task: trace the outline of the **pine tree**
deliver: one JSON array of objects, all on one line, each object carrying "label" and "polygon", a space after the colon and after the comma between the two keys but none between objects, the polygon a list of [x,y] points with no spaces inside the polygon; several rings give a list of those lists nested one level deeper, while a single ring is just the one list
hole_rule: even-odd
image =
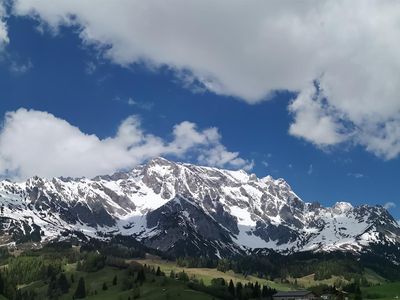
[{"label": "pine tree", "polygon": [[68,281],[64,273],[61,273],[57,281],[57,285],[61,292],[62,293],[64,294],[68,292],[70,286]]},{"label": "pine tree", "polygon": [[235,287],[233,283],[232,279],[231,279],[228,286],[228,290],[230,294],[234,297],[235,295]]},{"label": "pine tree", "polygon": [[55,275],[52,275],[49,282],[47,292],[47,296],[49,299],[58,298],[60,291],[57,286],[57,283]]},{"label": "pine tree", "polygon": [[276,290],[265,285],[264,285],[262,289],[261,297],[262,296],[264,298],[270,297],[276,293]]},{"label": "pine tree", "polygon": [[103,290],[107,290],[108,288],[106,282],[103,282],[102,289]]},{"label": "pine tree", "polygon": [[189,280],[189,278],[185,271],[183,269],[183,271],[178,273],[178,280],[185,282],[188,282]]},{"label": "pine tree", "polygon": [[112,283],[114,286],[117,285],[117,275],[115,275],[113,279]]},{"label": "pine tree", "polygon": [[159,266],[158,265],[156,272],[156,276],[161,276],[161,271]]},{"label": "pine tree", "polygon": [[360,289],[359,285],[357,285],[355,293],[354,300],[362,300],[361,290]]},{"label": "pine tree", "polygon": [[4,278],[3,280],[2,275],[0,272],[0,294],[3,294],[4,288]]},{"label": "pine tree", "polygon": [[236,296],[238,299],[242,299],[242,294],[243,286],[241,282],[238,282],[236,285]]},{"label": "pine tree", "polygon": [[85,282],[83,277],[80,277],[77,288],[75,292],[74,297],[77,299],[85,298],[86,297],[86,293]]},{"label": "pine tree", "polygon": [[145,273],[143,268],[142,267],[138,273],[136,280],[138,282],[141,284],[145,281]]},{"label": "pine tree", "polygon": [[258,282],[256,282],[253,288],[253,298],[259,298],[261,295],[261,290],[260,286]]},{"label": "pine tree", "polygon": [[170,274],[170,278],[176,279],[174,278],[176,277],[175,274],[174,270],[171,270]]},{"label": "pine tree", "polygon": [[76,270],[79,271],[82,269],[82,264],[80,260],[77,262]]},{"label": "pine tree", "polygon": [[16,293],[14,299],[17,300],[23,300],[23,298],[22,293],[20,289],[19,289],[15,291],[17,292]]}]

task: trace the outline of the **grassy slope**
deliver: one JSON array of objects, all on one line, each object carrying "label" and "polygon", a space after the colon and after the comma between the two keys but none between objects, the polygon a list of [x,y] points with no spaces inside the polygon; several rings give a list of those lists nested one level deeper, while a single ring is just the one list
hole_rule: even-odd
[{"label": "grassy slope", "polygon": [[[298,278],[290,278],[288,279],[293,286],[296,280],[298,284],[299,287],[302,287],[307,288],[313,286],[320,285],[318,284],[334,285],[336,281],[340,281],[344,283],[348,283],[350,281],[346,280],[343,276],[332,276],[331,278],[322,280],[315,280],[314,278],[314,274],[311,274],[306,276]],[[367,269],[366,269],[364,274],[363,274],[366,279],[367,279],[369,283],[374,284],[372,285],[381,284],[387,282],[386,279],[379,275],[375,272],[373,270]]]},{"label": "grassy slope", "polygon": [[168,277],[171,270],[174,270],[174,272],[180,272],[183,270],[190,276],[188,277],[195,276],[198,280],[202,279],[205,284],[208,285],[210,284],[212,278],[223,278],[227,281],[232,280],[235,284],[239,281],[243,283],[251,282],[255,283],[257,281],[261,284],[267,285],[278,290],[285,291],[293,289],[290,285],[270,281],[253,276],[248,276],[244,277],[243,275],[235,273],[231,271],[225,273],[221,272],[214,268],[186,268],[177,266],[174,262],[158,259],[141,259],[136,261],[142,264],[146,264],[154,267],[160,266],[160,268]]},{"label": "grassy slope", "polygon": [[364,276],[368,281],[369,282],[373,284],[378,284],[385,283],[386,281],[386,279],[378,274],[374,271],[370,269],[366,269],[365,272]]},{"label": "grassy slope", "polygon": [[[121,289],[121,281],[126,275],[124,270],[116,269],[118,268],[107,267],[97,272],[89,273],[79,272],[75,271],[75,264],[67,266],[66,271],[68,280],[70,279],[70,275],[73,274],[75,279],[70,289],[69,293],[63,295],[59,300],[71,300],[76,289],[78,280],[81,276],[85,278],[86,288],[89,292],[87,297],[84,299],[94,299],[98,300],[119,299],[124,300],[129,298],[133,299],[133,290],[123,291]],[[155,277],[155,282],[146,281],[140,288],[140,299],[156,300],[159,299],[180,299],[203,300],[212,300],[211,296],[201,292],[194,291],[189,289],[182,283],[176,280],[166,278],[164,283],[162,277]],[[27,286],[26,288],[35,289],[39,299],[46,299],[47,285],[44,281],[38,281]],[[115,275],[117,276],[118,282],[116,286],[112,286],[112,282]],[[104,282],[108,285],[108,289],[104,291],[101,289]]]},{"label": "grassy slope", "polygon": [[[232,279],[235,283],[239,281],[243,283],[257,281],[261,284],[266,284],[279,290],[288,290],[292,289],[293,285],[274,282],[269,281],[252,276],[243,277],[245,276],[231,272],[224,273],[215,269],[201,268],[185,268],[179,267],[173,262],[163,260],[155,258],[156,259],[147,259],[135,260],[139,263],[157,267],[160,266],[161,270],[166,273],[166,278],[159,277],[155,277],[155,282],[146,281],[140,288],[141,299],[177,299],[208,300],[213,298],[209,295],[188,289],[186,285],[176,280],[168,278],[170,270],[179,272],[183,270],[189,275],[203,280],[206,285],[210,284],[212,278],[222,277],[227,281]],[[70,264],[63,267],[69,281],[70,275],[74,275],[75,280],[68,294],[62,296],[60,299],[71,299],[76,288],[80,276],[85,277],[86,287],[89,292],[87,299],[127,299],[133,296],[133,291],[122,291],[121,286],[122,278],[126,277],[125,270],[110,267],[106,267],[98,272],[88,273],[76,271],[76,264]],[[385,283],[384,279],[372,271],[368,270],[365,274],[369,281],[379,285],[363,288],[364,299],[377,299],[381,300],[396,299],[395,297],[400,295],[400,282],[394,283]],[[330,279],[319,281],[315,281],[313,275],[309,275],[297,279],[298,284],[305,287],[316,285],[320,283],[333,284],[336,279],[345,279],[338,277],[333,277]],[[47,292],[47,284],[41,280],[30,284],[25,287],[30,289],[34,288],[38,294],[44,299]],[[116,274],[118,278],[118,284],[114,287],[111,282]],[[104,291],[102,289],[103,282],[107,282],[108,290]],[[0,295],[0,300],[4,299]],[[97,292],[96,296],[93,291]],[[290,281],[294,281],[293,277]]]},{"label": "grassy slope", "polygon": [[[305,287],[305,288],[322,284],[330,285],[334,285],[335,281],[337,280],[341,280],[345,282],[347,282],[344,278],[337,276],[332,276],[331,278],[322,280],[314,280],[314,274],[311,274],[300,278],[296,278],[296,280],[299,286],[301,287]],[[289,281],[292,283],[294,283],[294,278],[290,278]]]},{"label": "grassy slope", "polygon": [[362,289],[364,299],[377,299],[384,300],[395,299],[399,299],[400,297],[400,282],[397,282],[393,283],[387,283],[374,286],[365,288]]}]

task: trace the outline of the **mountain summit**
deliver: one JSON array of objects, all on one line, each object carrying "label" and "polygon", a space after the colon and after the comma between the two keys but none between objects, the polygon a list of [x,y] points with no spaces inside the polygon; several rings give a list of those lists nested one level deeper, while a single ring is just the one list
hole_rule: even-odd
[{"label": "mountain summit", "polygon": [[175,255],[204,255],[218,257],[242,253],[260,248],[266,248],[285,253],[304,251],[346,251],[359,252],[367,250],[372,245],[400,246],[400,227],[387,210],[380,206],[363,205],[355,207],[345,202],[336,203],[333,207],[324,207],[317,203],[306,203],[300,199],[284,179],[274,179],[270,176],[259,178],[244,171],[232,171],[189,164],[172,162],[162,158],[156,158],[127,172],[119,172],[112,175],[99,176],[92,179],[54,178],[50,180],[37,177],[30,178],[26,182],[18,183],[7,181],[0,182],[0,245],[31,241],[43,243],[72,236],[106,239],[118,234],[133,237],[147,246]]}]

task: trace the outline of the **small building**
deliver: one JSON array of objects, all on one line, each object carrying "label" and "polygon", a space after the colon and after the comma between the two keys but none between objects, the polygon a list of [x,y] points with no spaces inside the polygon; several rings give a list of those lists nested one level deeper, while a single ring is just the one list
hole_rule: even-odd
[{"label": "small building", "polygon": [[300,291],[293,291],[277,292],[277,293],[273,295],[273,300],[307,300],[314,299],[318,298],[311,292],[306,290],[302,290]]},{"label": "small building", "polygon": [[324,294],[319,297],[323,300],[333,300],[337,297],[333,294]]}]

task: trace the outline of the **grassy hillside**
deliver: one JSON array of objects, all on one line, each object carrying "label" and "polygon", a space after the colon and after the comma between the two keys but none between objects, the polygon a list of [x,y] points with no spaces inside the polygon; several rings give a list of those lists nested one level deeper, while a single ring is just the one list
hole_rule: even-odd
[{"label": "grassy hillside", "polygon": [[219,271],[215,268],[189,268],[181,267],[177,266],[177,264],[173,262],[155,258],[150,259],[142,259],[134,260],[142,264],[146,264],[152,266],[159,266],[163,272],[164,272],[168,275],[172,269],[176,273],[184,270],[189,276],[189,277],[193,276],[198,279],[203,281],[206,285],[210,285],[212,278],[224,278],[228,283],[231,279],[235,284],[239,281],[243,283],[251,282],[253,283],[257,282],[262,285],[267,285],[278,290],[285,291],[292,290],[293,286],[289,284],[285,284],[273,281],[266,280],[264,279],[249,275],[250,276],[243,276],[242,274],[238,274],[231,271],[223,272]]},{"label": "grassy hillside", "polygon": [[294,283],[297,282],[298,286],[308,288],[306,287],[310,287],[323,284],[330,285],[334,285],[336,281],[340,281],[347,282],[343,277],[337,276],[332,276],[331,278],[327,279],[319,280],[315,280],[314,275],[315,274],[311,274],[309,275],[298,278],[289,278],[289,280],[292,284],[296,284]]},{"label": "grassy hillside", "polygon": [[[184,283],[170,278],[153,276],[147,275],[146,281],[141,285],[128,290],[124,290],[123,283],[127,275],[125,270],[111,267],[106,267],[96,272],[84,272],[76,271],[75,264],[67,267],[66,275],[71,285],[69,292],[60,296],[60,300],[68,300],[72,299],[80,277],[84,277],[87,293],[86,299],[106,300],[111,299],[133,299],[138,296],[141,299],[155,300],[160,299],[182,299],[205,300],[212,300],[211,296],[201,292],[188,289]],[[22,288],[22,290],[34,290],[36,294],[37,299],[47,299],[48,281],[37,281]],[[113,286],[113,279],[117,275],[117,284]],[[107,284],[107,290],[103,290],[103,283]],[[71,284],[71,274],[74,278],[74,282]]]},{"label": "grassy hillside", "polygon": [[[211,264],[194,258],[179,259],[175,262],[162,259],[154,254],[150,255],[143,252],[143,256],[137,256],[138,252],[133,247],[116,246],[76,248],[61,243],[38,250],[27,250],[15,256],[10,254],[5,255],[0,263],[0,294],[4,294],[10,299],[26,300],[41,299],[72,299],[81,286],[88,299],[115,299],[119,300],[148,299],[189,299],[193,300],[212,299],[261,299],[261,292],[265,299],[274,293],[274,289],[283,291],[302,288],[307,288],[318,294],[331,292],[339,295],[345,293],[349,299],[360,299],[362,286],[362,298],[388,300],[400,296],[400,283],[390,283],[376,272],[366,267],[361,269],[349,257],[342,260],[334,258],[330,260],[316,258],[301,270],[299,259],[291,261],[285,265],[276,263],[271,257],[262,258],[237,261],[224,259]],[[284,269],[280,276],[271,276],[271,267],[277,268],[282,265]],[[231,270],[236,266],[241,271],[236,273]],[[353,266],[345,266],[348,260]],[[255,272],[258,266],[262,272]],[[316,270],[315,274],[309,270]],[[335,265],[336,260],[340,266]],[[0,300],[6,299],[0,296]]]},{"label": "grassy hillside", "polygon": [[[333,285],[340,286],[351,282],[342,276],[338,276],[332,275],[329,279],[316,280],[314,274],[309,275],[297,278],[293,278],[289,277],[288,279],[291,285],[296,285],[296,282],[299,287],[309,288],[318,285]],[[387,280],[370,269],[366,268],[363,275],[368,282],[372,285],[382,284],[388,281]]]},{"label": "grassy hillside", "polygon": [[362,290],[364,299],[377,299],[381,300],[398,299],[400,298],[400,282],[395,282],[393,283],[386,283],[370,287],[364,288]]},{"label": "grassy hillside", "polygon": [[[230,272],[221,272],[216,269],[208,268],[179,268],[176,263],[159,259],[126,259],[103,255],[97,251],[83,252],[78,252],[73,249],[55,249],[51,248],[38,251],[29,251],[16,257],[10,256],[0,275],[0,292],[10,299],[26,300],[39,299],[72,299],[79,290],[83,291],[86,299],[180,299],[200,300],[205,299],[233,299],[236,291],[240,287],[241,299],[261,298],[261,294],[274,292],[271,287],[283,290],[291,289],[289,285],[280,284],[251,276],[244,276]],[[169,276],[172,270],[175,276]]]},{"label": "grassy hillside", "polygon": [[365,269],[365,273],[364,275],[368,282],[374,285],[379,284],[385,283],[387,280],[383,277],[378,274],[374,271],[368,268]]}]

